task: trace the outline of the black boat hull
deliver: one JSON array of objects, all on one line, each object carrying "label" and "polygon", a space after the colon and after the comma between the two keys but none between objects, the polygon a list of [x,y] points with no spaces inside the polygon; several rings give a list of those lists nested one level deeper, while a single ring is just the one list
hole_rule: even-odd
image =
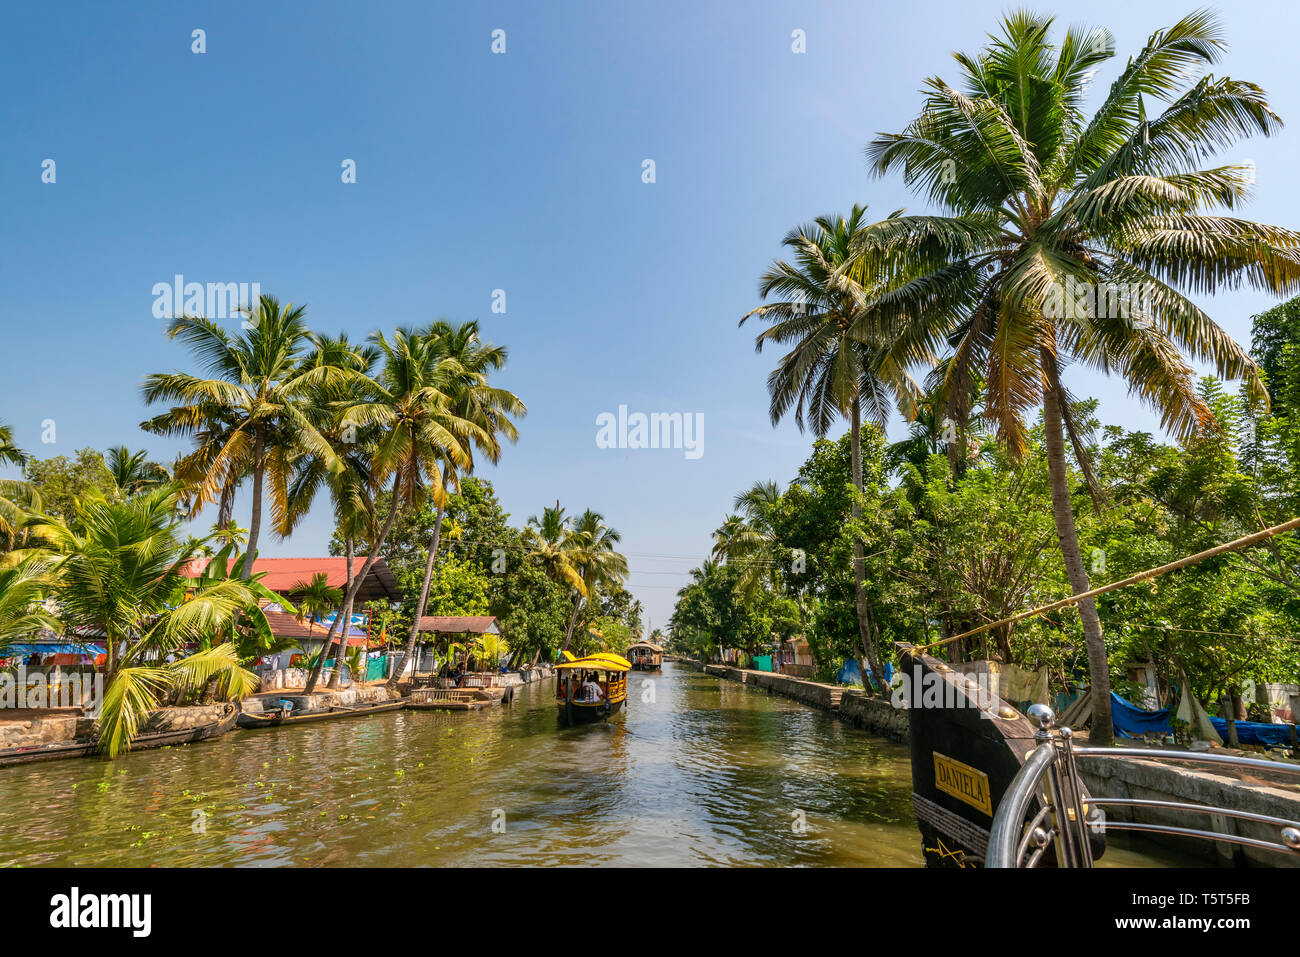
[{"label": "black boat hull", "polygon": [[[992,819],[1004,794],[1037,742],[1031,720],[998,698],[971,686],[968,678],[932,656],[918,653],[909,644],[897,644],[902,674],[906,681],[914,806],[927,867],[984,867]],[[1092,836],[1094,858],[1104,852],[1104,838]],[[1050,857],[1042,862],[1048,867],[1054,863]]]}]

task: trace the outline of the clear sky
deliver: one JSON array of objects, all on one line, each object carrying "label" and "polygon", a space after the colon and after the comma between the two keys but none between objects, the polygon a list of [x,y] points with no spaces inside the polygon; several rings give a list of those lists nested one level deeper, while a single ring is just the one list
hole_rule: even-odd
[{"label": "clear sky", "polygon": [[[875,132],[898,130],[916,113],[925,76],[955,76],[951,50],[977,50],[1007,4],[980,2],[532,2],[512,3],[257,3],[9,4],[0,16],[0,313],[7,356],[0,419],[13,425],[20,445],[41,456],[124,443],[168,462],[180,446],[141,433],[140,379],[149,372],[194,367],[152,314],[155,282],[254,282],[284,300],[307,304],[312,327],[351,335],[439,318],[482,320],[487,338],[510,347],[510,364],[500,380],[531,408],[499,468],[484,468],[516,524],[558,499],[571,511],[594,507],[622,532],[633,588],[656,625],[665,623],[686,571],[703,557],[734,493],[757,479],[789,480],[806,454],[811,438],[768,422],[765,377],[776,356],[753,353],[753,331],[735,323],[756,301],[757,278],[792,225],[865,201],[875,213],[926,208],[895,179],[870,179],[861,150]],[[1294,39],[1300,19],[1295,3],[1221,3],[1233,49],[1216,72],[1260,83],[1289,127],[1273,140],[1251,140],[1225,155],[1257,163],[1258,196],[1246,215],[1283,226],[1300,227]],[[1031,8],[1113,30],[1119,55],[1096,79],[1099,94],[1152,31],[1175,22],[1193,2],[1030,3]],[[595,417],[625,404],[630,411],[702,413],[704,452],[598,448]],[[1100,397],[1105,421],[1155,430],[1155,420],[1114,384],[1072,373],[1071,389]],[[1242,342],[1268,297],[1240,290],[1200,302]],[[320,507],[289,542],[265,541],[262,555],[324,554],[331,523]],[[56,421],[56,443],[41,444],[42,420]],[[191,53],[193,30],[205,30],[206,54]],[[805,30],[807,53],[791,52],[793,30]],[[340,182],[345,159],[356,161],[356,183]],[[491,312],[494,289],[506,291],[506,313]],[[505,30],[506,53],[491,52],[494,29]],[[642,183],[643,159],[655,161],[656,183]],[[56,182],[42,183],[44,159],[55,160]]]}]

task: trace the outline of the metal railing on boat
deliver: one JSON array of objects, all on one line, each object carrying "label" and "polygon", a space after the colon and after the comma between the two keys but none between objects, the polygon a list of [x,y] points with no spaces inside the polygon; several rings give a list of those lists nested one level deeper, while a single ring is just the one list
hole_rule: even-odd
[{"label": "metal railing on boat", "polygon": [[[1089,832],[1132,831],[1223,842],[1283,854],[1300,854],[1300,821],[1229,808],[1170,800],[1085,796],[1077,764],[1077,758],[1133,758],[1300,775],[1300,765],[1222,754],[1145,748],[1075,747],[1071,728],[1054,728],[1055,715],[1046,705],[1033,705],[1028,714],[1039,725],[1035,733],[1036,746],[1013,779],[995,813],[989,837],[987,867],[1037,867],[1050,847],[1054,849],[1057,866],[1090,868],[1094,862]],[[1127,808],[1132,811],[1159,810],[1236,819],[1278,830],[1278,842],[1194,827],[1136,821],[1107,821],[1105,807]],[[1036,800],[1040,808],[1029,818],[1031,807]]]}]

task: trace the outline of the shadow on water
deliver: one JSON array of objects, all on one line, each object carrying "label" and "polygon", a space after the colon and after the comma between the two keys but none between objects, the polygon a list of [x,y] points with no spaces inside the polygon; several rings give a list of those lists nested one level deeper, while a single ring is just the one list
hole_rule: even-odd
[{"label": "shadow on water", "polygon": [[521,689],[511,706],[472,713],[403,712],[296,727],[235,732],[210,743],[128,755],[115,762],[82,760],[0,769],[0,865],[126,866],[273,865],[761,865],[917,866],[921,863],[906,748],[856,731],[827,714],[669,663],[661,675],[632,675],[626,716],[615,721],[566,729],[558,721],[550,682]]}]

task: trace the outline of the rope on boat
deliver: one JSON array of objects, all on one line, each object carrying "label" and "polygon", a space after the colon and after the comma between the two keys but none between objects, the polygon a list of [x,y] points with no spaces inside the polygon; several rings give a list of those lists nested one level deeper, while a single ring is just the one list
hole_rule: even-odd
[{"label": "rope on boat", "polygon": [[1124,579],[1035,608],[937,641],[915,646],[913,652],[924,652],[964,638],[983,633],[1006,624],[1011,624],[1134,584],[1149,580],[1170,572],[1178,570],[1225,553],[1249,547],[1267,539],[1300,527],[1300,516],[1283,523],[1191,555],[1167,564],[1143,571]]}]

